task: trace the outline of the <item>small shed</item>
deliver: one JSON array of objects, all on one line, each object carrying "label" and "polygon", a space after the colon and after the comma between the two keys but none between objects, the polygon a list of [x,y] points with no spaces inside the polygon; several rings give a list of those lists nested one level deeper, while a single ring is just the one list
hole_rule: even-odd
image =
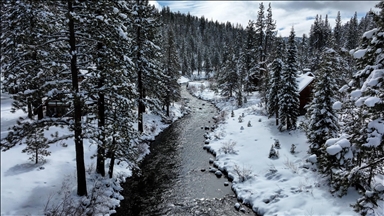
[{"label": "small shed", "polygon": [[303,114],[307,111],[303,108],[311,101],[311,97],[314,80],[315,79],[314,75],[310,72],[305,72],[307,73],[302,74],[297,77],[298,88],[300,104],[299,110],[300,114]]},{"label": "small shed", "polygon": [[59,117],[66,116],[69,106],[70,108],[70,103],[61,101],[62,100],[49,100],[45,102],[46,108],[46,116],[53,117]]}]

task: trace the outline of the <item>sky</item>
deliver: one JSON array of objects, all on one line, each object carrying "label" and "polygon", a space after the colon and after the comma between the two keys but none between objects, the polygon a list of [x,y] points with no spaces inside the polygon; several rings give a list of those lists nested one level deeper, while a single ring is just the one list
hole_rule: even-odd
[{"label": "sky", "polygon": [[151,1],[160,9],[164,6],[169,6],[171,11],[185,13],[191,12],[189,14],[200,17],[203,16],[209,20],[224,22],[239,23],[245,28],[250,20],[256,20],[259,9],[259,4],[263,2],[265,10],[264,13],[267,14],[268,4],[271,2],[273,19],[276,20],[278,35],[284,36],[288,36],[293,25],[297,36],[302,36],[304,33],[308,35],[311,24],[313,24],[316,14],[322,15],[323,19],[327,14],[332,28],[334,25],[337,12],[340,11],[342,23],[346,23],[357,11],[359,19],[367,13],[371,9],[377,10],[374,6],[380,1],[271,1],[183,1]]}]

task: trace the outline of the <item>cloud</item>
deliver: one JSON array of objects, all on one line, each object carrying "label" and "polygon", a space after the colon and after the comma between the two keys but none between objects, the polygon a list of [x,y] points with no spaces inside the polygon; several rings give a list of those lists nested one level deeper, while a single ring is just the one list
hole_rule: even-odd
[{"label": "cloud", "polygon": [[[370,9],[374,9],[374,6],[380,1],[293,1],[271,1],[273,19],[277,21],[277,29],[282,29],[277,33],[287,37],[293,25],[297,36],[302,36],[303,33],[308,34],[310,29],[311,24],[313,24],[313,19],[317,14],[322,15],[324,20],[326,14],[328,15],[329,21],[332,27],[334,25],[337,12],[340,11],[343,23],[347,22],[352,17],[356,11],[360,16],[365,15]],[[234,24],[239,23],[245,28],[249,20],[256,20],[259,9],[260,1],[159,1],[160,5],[165,6],[169,6],[172,11],[186,13],[190,12],[190,14],[199,17],[203,16],[210,20],[217,20],[224,23],[228,21]],[[269,2],[263,2],[265,10],[264,12],[266,16]]]}]

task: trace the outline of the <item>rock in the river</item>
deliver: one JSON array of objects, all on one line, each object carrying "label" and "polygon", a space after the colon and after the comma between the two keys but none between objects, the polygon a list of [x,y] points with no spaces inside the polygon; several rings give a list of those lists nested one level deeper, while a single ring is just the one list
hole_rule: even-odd
[{"label": "rock in the river", "polygon": [[239,210],[241,205],[239,204],[241,203],[236,203],[234,206],[236,210]]},{"label": "rock in the river", "polygon": [[210,142],[208,138],[206,141],[205,139],[205,144],[209,144]]},{"label": "rock in the river", "polygon": [[221,171],[217,170],[215,173],[215,175],[219,178],[223,175]]},{"label": "rock in the river", "polygon": [[210,167],[209,168],[209,172],[215,173],[217,170],[216,168]]},{"label": "rock in the river", "polygon": [[205,172],[206,170],[207,169],[203,168],[202,167],[201,172]]},{"label": "rock in the river", "polygon": [[214,161],[214,159],[213,158],[209,158],[209,163],[213,163]]},{"label": "rock in the river", "polygon": [[228,186],[229,184],[229,182],[224,182],[224,186]]},{"label": "rock in the river", "polygon": [[246,212],[245,208],[241,207],[240,210],[241,212],[245,213]]}]

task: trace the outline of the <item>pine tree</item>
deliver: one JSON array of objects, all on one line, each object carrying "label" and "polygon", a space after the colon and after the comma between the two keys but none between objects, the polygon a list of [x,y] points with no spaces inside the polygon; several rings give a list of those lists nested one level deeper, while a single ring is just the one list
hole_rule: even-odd
[{"label": "pine tree", "polygon": [[309,47],[308,38],[306,34],[303,34],[301,42],[299,45],[298,54],[298,66],[300,71],[302,71],[307,68],[309,67]]},{"label": "pine tree", "polygon": [[339,130],[337,117],[332,107],[334,102],[336,101],[335,96],[338,89],[336,81],[331,74],[337,73],[337,69],[333,64],[333,59],[337,53],[332,49],[325,49],[320,67],[320,71],[318,73],[317,80],[314,91],[314,97],[309,106],[307,116],[309,121],[308,125],[308,129],[306,132],[307,137],[310,144],[309,150],[310,154],[315,154],[319,157],[321,153],[320,148],[324,145],[325,141],[338,135],[338,130]]},{"label": "pine tree", "polygon": [[35,129],[33,135],[27,137],[26,142],[27,146],[21,151],[30,155],[31,155],[30,160],[35,162],[36,165],[40,162],[44,162],[45,161],[44,157],[48,156],[52,153],[48,150],[49,146],[47,142],[49,140],[48,139],[44,137],[44,130]]},{"label": "pine tree", "polygon": [[285,125],[287,130],[291,130],[296,128],[297,117],[298,115],[299,97],[298,88],[296,80],[297,76],[297,49],[295,43],[295,34],[293,26],[288,40],[286,68],[282,74],[282,80],[284,80],[284,84],[281,89],[281,91],[278,97],[280,101],[279,102],[279,116],[280,124],[279,129],[281,130]]},{"label": "pine tree", "polygon": [[[380,2],[377,6],[380,10],[379,14],[373,14],[378,27],[363,34],[362,43],[355,51],[354,56],[359,58],[358,69],[350,82],[339,90],[344,91],[349,93],[347,100],[341,101],[343,105],[340,110],[342,116],[343,126],[342,131],[348,135],[346,140],[350,142],[353,156],[350,164],[333,164],[332,168],[332,185],[334,188],[334,192],[339,191],[341,195],[345,195],[349,187],[354,186],[363,192],[363,197],[359,198],[356,204],[353,205],[355,211],[363,215],[373,214],[378,205],[376,201],[384,199],[384,195],[383,184],[374,182],[374,176],[381,172],[380,169],[384,165],[383,134],[383,112],[384,108],[383,101],[383,91],[381,87],[383,84],[382,62],[383,58],[384,34],[383,30],[384,26],[382,19],[384,12],[384,3]],[[341,158],[340,155],[335,158]]]},{"label": "pine tree", "polygon": [[333,36],[334,34],[336,48],[337,50],[343,47],[342,42],[342,34],[343,36],[342,29],[341,18],[340,11],[338,11],[337,16],[335,22],[335,26],[333,30]]},{"label": "pine tree", "polygon": [[220,72],[219,78],[218,81],[218,86],[220,90],[221,88],[221,95],[229,97],[233,97],[234,93],[238,86],[237,60],[237,58],[235,54],[234,55],[233,47],[227,47],[223,57],[223,66]]},{"label": "pine tree", "polygon": [[256,47],[257,51],[258,61],[261,62],[265,60],[265,55],[263,47],[264,47],[265,29],[266,25],[265,21],[264,8],[263,2],[262,1],[259,5],[259,9],[256,22],[255,24],[256,42]]},{"label": "pine tree", "polygon": [[268,59],[269,55],[271,52],[273,48],[274,42],[275,44],[276,27],[276,23],[272,18],[272,11],[271,4],[270,2],[267,11],[268,13],[266,19],[265,39],[264,46],[264,52],[266,56],[266,59]]},{"label": "pine tree", "polygon": [[138,102],[138,130],[143,133],[143,115],[146,108],[151,108],[160,113],[161,107],[160,102],[166,93],[165,90],[167,89],[164,83],[166,76],[162,73],[160,63],[160,56],[161,58],[160,48],[157,44],[158,40],[158,31],[159,23],[154,6],[148,4],[148,0],[138,0],[135,2],[131,2],[132,6],[133,34],[134,35],[131,47],[131,57],[135,65],[135,69],[137,73],[137,92],[139,93]]},{"label": "pine tree", "polygon": [[177,101],[181,98],[180,91],[180,87],[178,83],[177,84],[177,80],[179,77],[179,64],[177,54],[175,41],[174,34],[173,30],[170,27],[168,30],[167,39],[165,47],[164,60],[164,70],[165,70],[164,74],[167,75],[167,79],[165,83],[167,87],[167,91],[166,95],[165,102],[167,109],[167,114],[168,118],[170,116],[169,111],[170,103],[176,101]]},{"label": "pine tree", "polygon": [[284,68],[284,64],[283,60],[284,56],[284,52],[285,52],[283,44],[283,40],[280,36],[277,41],[277,47],[275,51],[275,58],[271,65],[270,69],[271,73],[269,82],[268,87],[269,89],[267,95],[268,98],[267,109],[269,117],[272,117],[274,114],[276,118],[276,125],[279,125],[279,114],[278,116],[279,108],[279,95],[281,95],[281,90],[283,86],[282,77],[283,72]]},{"label": "pine tree", "polygon": [[246,71],[245,84],[245,91],[250,93],[253,89],[253,85],[251,81],[251,75],[255,74],[257,70],[256,56],[257,56],[256,40],[255,35],[256,37],[256,33],[253,21],[249,20],[248,25],[245,30],[246,32],[246,39],[244,45],[244,66]]},{"label": "pine tree", "polygon": [[349,26],[347,34],[347,38],[346,47],[348,50],[355,49],[358,45],[359,41],[358,40],[359,35],[357,34],[358,30],[358,23],[357,16],[357,12],[355,12],[354,17],[350,19],[349,24]]}]

